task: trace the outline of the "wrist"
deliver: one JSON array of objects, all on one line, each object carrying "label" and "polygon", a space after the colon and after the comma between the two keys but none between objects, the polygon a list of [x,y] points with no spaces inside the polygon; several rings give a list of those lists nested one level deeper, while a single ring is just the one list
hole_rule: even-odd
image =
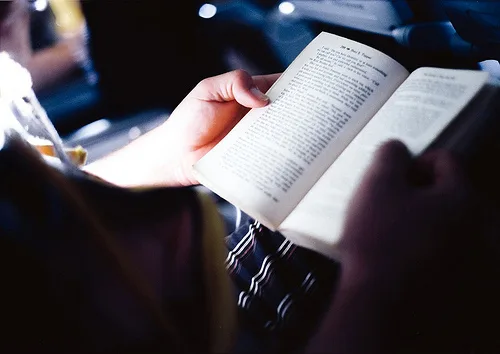
[{"label": "wrist", "polygon": [[178,130],[172,128],[169,123],[171,123],[168,119],[166,122],[156,129],[155,133],[158,137],[158,140],[162,142],[161,150],[164,151],[162,173],[165,185],[175,187],[187,187],[199,184],[193,174],[193,165],[195,161],[192,160],[190,151],[186,150],[183,145],[185,145],[181,139],[181,135],[174,133]]}]

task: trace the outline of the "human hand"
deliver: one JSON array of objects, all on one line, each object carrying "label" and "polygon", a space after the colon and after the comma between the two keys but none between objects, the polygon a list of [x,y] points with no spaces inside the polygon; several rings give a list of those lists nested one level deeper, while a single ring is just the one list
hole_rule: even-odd
[{"label": "human hand", "polygon": [[442,151],[426,154],[419,158],[413,159],[405,146],[399,142],[389,142],[379,149],[369,169],[351,200],[340,245],[340,250],[345,262],[363,271],[384,273],[384,277],[399,271],[403,272],[420,262],[425,262],[438,254],[440,249],[451,242],[459,242],[457,234],[468,218],[469,195],[461,170],[449,153]]},{"label": "human hand", "polygon": [[238,122],[250,108],[266,106],[270,100],[260,91],[267,91],[280,74],[252,77],[244,71],[238,70],[204,80],[197,85],[178,106],[163,125],[153,130],[121,149],[85,167],[86,171],[107,181],[124,187],[147,186],[187,186],[199,183],[193,176],[192,166],[221,140]]},{"label": "human hand", "polygon": [[[404,352],[424,352],[430,348],[453,348],[457,338],[466,337],[470,332],[464,329],[466,324],[475,322],[463,314],[468,303],[459,297],[468,289],[476,290],[467,279],[463,266],[467,257],[461,257],[452,251],[461,247],[458,231],[471,216],[468,212],[472,198],[459,167],[453,158],[443,150],[425,154],[418,158],[412,158],[406,147],[400,142],[389,142],[380,147],[352,199],[349,206],[342,236],[338,248],[342,267],[332,304],[308,349],[312,353],[322,352],[341,353],[371,353]],[[448,253],[453,256],[453,262],[447,266],[447,260],[442,261]],[[445,352],[457,350],[440,350]]]},{"label": "human hand", "polygon": [[280,74],[276,74],[252,77],[244,71],[238,70],[203,80],[193,89],[174,111],[161,129],[163,129],[171,156],[176,156],[172,167],[176,169],[177,182],[181,185],[190,185],[198,183],[192,172],[192,166],[218,143],[239,121],[251,108],[263,107],[269,103],[269,99],[261,92],[266,92],[278,78]]}]

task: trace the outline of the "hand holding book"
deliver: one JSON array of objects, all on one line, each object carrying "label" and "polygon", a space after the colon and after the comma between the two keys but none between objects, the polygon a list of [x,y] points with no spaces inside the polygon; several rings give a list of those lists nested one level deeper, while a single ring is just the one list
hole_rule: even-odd
[{"label": "hand holding book", "polygon": [[414,159],[406,146],[397,141],[392,141],[380,146],[348,204],[344,226],[337,249],[343,261],[366,271],[372,269],[395,280],[407,273],[415,266],[440,257],[443,250],[453,241],[457,241],[460,231],[466,230],[472,204],[470,203],[469,190],[461,167],[453,156],[445,150],[436,150]]},{"label": "hand holding book", "polygon": [[248,73],[239,70],[202,80],[188,95],[172,113],[166,122],[157,128],[134,141],[124,148],[104,158],[85,167],[87,171],[115,184],[128,187],[143,186],[188,186],[199,183],[194,175],[192,166],[225,136],[251,108],[266,106],[270,101],[264,94],[281,74],[276,74],[251,77]]},{"label": "hand holding book", "polygon": [[443,147],[460,154],[465,154],[494,118],[497,87],[488,82],[488,74],[480,71],[433,68],[421,68],[410,74],[404,67],[383,53],[365,45],[329,33],[321,33],[303,51],[267,93],[271,100],[270,106],[251,110],[220,143],[195,165],[196,178],[206,186],[253,217],[272,230],[277,230],[297,244],[317,251],[334,258],[338,256],[336,248],[346,216],[347,205],[367,168],[376,149],[387,140],[396,139],[407,145],[412,155],[419,156],[431,147]]}]

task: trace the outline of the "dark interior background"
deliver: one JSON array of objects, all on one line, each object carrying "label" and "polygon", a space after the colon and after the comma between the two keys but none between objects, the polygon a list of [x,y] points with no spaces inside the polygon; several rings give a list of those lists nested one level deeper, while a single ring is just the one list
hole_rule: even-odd
[{"label": "dark interior background", "polygon": [[[252,23],[252,13],[237,12],[226,16],[218,14],[216,18],[207,20],[197,16],[203,0],[179,1],[150,0],[144,1],[103,1],[90,0],[82,2],[90,33],[90,45],[95,67],[100,76],[100,90],[104,112],[111,117],[157,105],[172,110],[197,82],[206,77],[218,74],[231,69],[224,58],[229,48],[248,60],[259,74],[282,71],[286,66],[276,55],[276,48],[266,39],[262,29]],[[421,55],[396,45],[392,39],[375,34],[334,26],[310,20],[307,25],[311,32],[318,33],[322,30],[327,30],[370,45],[387,53],[412,70],[423,65],[465,67],[475,66],[474,61],[460,60],[444,53]],[[437,5],[437,0],[408,1],[414,15],[413,22],[435,21],[447,17]],[[246,3],[265,14],[276,8],[279,2],[274,0],[220,1],[235,7]],[[301,30],[290,26],[289,31]]]},{"label": "dark interior background", "polygon": [[[227,68],[222,59],[225,48],[240,43],[239,49],[253,56],[264,72],[280,70],[278,63],[273,61],[258,33],[242,23],[226,26],[198,17],[198,10],[202,3],[198,1],[173,1],[150,0],[146,1],[121,1],[118,6],[114,1],[84,1],[84,9],[91,35],[91,47],[96,69],[100,74],[102,93],[108,109],[114,114],[118,114],[152,105],[164,106],[173,109],[200,79],[224,72]],[[270,6],[275,1],[259,1]]]},{"label": "dark interior background", "polygon": [[[201,18],[198,12],[204,1],[129,0],[113,1],[85,0],[82,5],[89,33],[89,49],[99,80],[98,85],[89,85],[81,75],[55,88],[39,93],[39,97],[61,135],[70,139],[73,144],[105,145],[101,152],[91,155],[97,158],[110,149],[116,149],[138,135],[134,132],[131,136],[130,129],[137,128],[141,134],[162,120],[158,116],[171,112],[188,92],[202,79],[238,68],[244,68],[252,74],[282,72],[310,40],[321,31],[327,31],[365,43],[384,52],[397,60],[410,70],[423,66],[466,68],[477,68],[477,58],[458,57],[446,50],[431,52],[412,50],[397,44],[393,38],[312,19],[306,19],[280,15],[278,9],[281,0],[212,0],[218,11],[212,19]],[[412,14],[408,24],[449,20],[443,4],[448,0],[407,0]],[[50,8],[46,11],[33,13],[33,25],[34,48],[44,48],[54,42]],[[91,140],[74,139],[73,134],[85,125],[104,119],[108,127],[104,133],[94,129]]]}]

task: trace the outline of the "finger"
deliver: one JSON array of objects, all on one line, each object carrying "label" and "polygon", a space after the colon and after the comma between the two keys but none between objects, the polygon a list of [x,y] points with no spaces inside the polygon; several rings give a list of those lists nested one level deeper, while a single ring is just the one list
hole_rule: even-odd
[{"label": "finger", "polygon": [[385,143],[379,147],[375,154],[371,164],[367,171],[366,178],[372,182],[377,184],[381,183],[386,184],[397,184],[401,185],[408,182],[408,175],[412,161],[412,157],[406,146],[400,141],[393,140]]},{"label": "finger", "polygon": [[426,169],[425,173],[427,174],[431,185],[436,188],[443,189],[454,189],[465,184],[465,176],[461,166],[451,153],[443,150],[440,150],[427,153],[418,158],[417,162],[421,169]]},{"label": "finger", "polygon": [[426,186],[421,192],[421,197],[426,198],[427,203],[431,203],[431,208],[439,212],[439,217],[442,221],[449,220],[453,220],[453,225],[460,225],[459,227],[466,231],[469,225],[467,223],[470,217],[469,213],[474,211],[473,202],[474,199],[473,194],[466,180],[464,172],[458,162],[449,152],[443,151],[435,151],[425,154],[419,158],[427,167],[431,183]]},{"label": "finger", "polygon": [[236,101],[243,106],[249,108],[263,107],[269,103],[269,98],[257,88],[251,76],[246,72],[242,70],[237,70],[207,79],[199,83],[190,94],[196,98],[202,100],[220,102],[225,102]]},{"label": "finger", "polygon": [[264,92],[264,93],[268,91],[271,87],[281,75],[281,73],[277,73],[275,74],[265,75],[253,76],[253,80],[255,85],[260,91]]}]

